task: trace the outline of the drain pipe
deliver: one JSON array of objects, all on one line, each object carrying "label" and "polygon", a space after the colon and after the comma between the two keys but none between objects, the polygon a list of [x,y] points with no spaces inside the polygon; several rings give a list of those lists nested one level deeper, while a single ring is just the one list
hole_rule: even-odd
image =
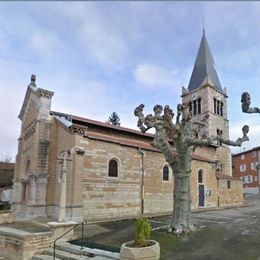
[{"label": "drain pipe", "polygon": [[141,155],[141,214],[144,214],[144,152],[140,147],[138,151]]}]

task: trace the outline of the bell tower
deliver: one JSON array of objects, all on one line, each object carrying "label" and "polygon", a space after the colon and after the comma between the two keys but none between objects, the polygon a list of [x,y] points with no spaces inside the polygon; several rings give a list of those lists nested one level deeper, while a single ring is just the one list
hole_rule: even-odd
[{"label": "bell tower", "polygon": [[[192,120],[199,122],[205,121],[206,127],[204,134],[209,137],[213,136],[220,135],[225,139],[229,139],[229,124],[227,116],[227,99],[226,88],[222,88],[215,66],[213,57],[209,47],[207,40],[204,29],[199,48],[192,73],[187,90],[183,86],[182,93],[182,102],[188,106],[189,111],[192,116]],[[215,160],[220,162],[222,166],[222,173],[224,174],[231,175],[231,156],[229,147],[221,144],[216,150]]]}]

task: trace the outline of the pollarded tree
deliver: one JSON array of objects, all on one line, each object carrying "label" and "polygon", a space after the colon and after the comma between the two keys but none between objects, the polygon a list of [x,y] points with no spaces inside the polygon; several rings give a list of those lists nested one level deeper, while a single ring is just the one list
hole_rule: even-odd
[{"label": "pollarded tree", "polygon": [[175,125],[173,122],[174,113],[168,105],[163,108],[161,105],[155,105],[153,110],[155,114],[150,114],[145,117],[143,113],[144,105],[142,104],[135,109],[134,113],[138,118],[138,126],[143,133],[152,128],[155,128],[155,132],[153,141],[153,145],[159,149],[165,157],[171,168],[174,176],[174,208],[171,222],[168,226],[168,230],[169,232],[173,231],[179,234],[186,233],[194,229],[191,220],[191,201],[190,184],[191,166],[192,154],[197,147],[210,145],[217,140],[225,144],[235,146],[241,146],[243,142],[249,140],[247,135],[249,128],[246,124],[242,129],[243,133],[243,137],[237,139],[236,142],[224,139],[220,136],[208,138],[201,136],[201,130],[207,125],[200,122],[195,122],[191,120],[191,116],[186,105],[179,104],[177,107],[177,115]]},{"label": "pollarded tree", "polygon": [[113,112],[110,116],[107,122],[107,123],[111,123],[110,124],[119,126],[120,124],[120,119],[119,115],[115,112]]},{"label": "pollarded tree", "polygon": [[260,113],[260,108],[256,107],[250,107],[251,103],[251,98],[249,93],[247,92],[243,92],[245,93],[242,93],[241,97],[242,107],[242,111],[245,113]]}]

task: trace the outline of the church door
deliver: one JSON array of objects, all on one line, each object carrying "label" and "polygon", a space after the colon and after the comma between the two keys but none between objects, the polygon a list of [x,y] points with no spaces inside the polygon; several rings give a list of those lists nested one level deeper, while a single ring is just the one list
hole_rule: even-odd
[{"label": "church door", "polygon": [[203,184],[199,184],[199,207],[204,207],[204,196],[205,198],[204,191],[204,185]]}]

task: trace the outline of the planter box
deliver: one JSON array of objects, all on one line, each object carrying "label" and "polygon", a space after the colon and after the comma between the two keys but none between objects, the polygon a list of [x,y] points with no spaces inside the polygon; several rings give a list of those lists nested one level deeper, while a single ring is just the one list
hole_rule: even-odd
[{"label": "planter box", "polygon": [[120,251],[120,260],[131,260],[135,259],[142,260],[159,260],[160,256],[160,247],[158,242],[153,240],[151,240],[149,241],[153,244],[150,246],[144,247],[138,248],[140,247],[132,247],[134,241],[127,242],[123,244],[122,245]]}]

